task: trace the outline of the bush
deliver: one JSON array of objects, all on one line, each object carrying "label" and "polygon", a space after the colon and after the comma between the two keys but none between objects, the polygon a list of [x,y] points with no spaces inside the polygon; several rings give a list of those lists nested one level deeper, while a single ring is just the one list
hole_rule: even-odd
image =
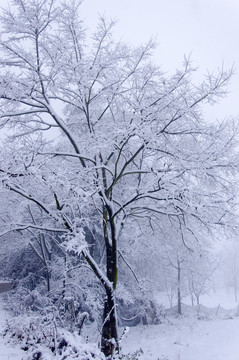
[{"label": "bush", "polygon": [[19,316],[7,322],[6,328],[4,331],[4,336],[7,342],[20,346],[26,353],[25,360],[71,360],[75,359],[80,360],[102,360],[106,358],[104,356],[100,351],[95,344],[86,344],[81,337],[76,333],[71,333],[64,329],[57,327],[53,317],[53,319],[37,316]]}]

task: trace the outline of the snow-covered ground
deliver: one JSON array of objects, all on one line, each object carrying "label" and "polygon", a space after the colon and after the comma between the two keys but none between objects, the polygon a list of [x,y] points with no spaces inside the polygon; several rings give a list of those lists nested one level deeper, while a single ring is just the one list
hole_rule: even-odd
[{"label": "snow-covered ground", "polygon": [[[238,313],[238,305],[235,299],[232,289],[225,289],[208,295],[203,295],[200,300],[201,304],[202,312],[204,307],[208,307],[209,315],[214,320],[198,320],[196,316],[191,316],[186,306],[187,313],[180,318],[170,317],[160,325],[144,326],[139,326],[134,328],[130,328],[129,331],[122,340],[122,348],[124,353],[128,352],[132,353],[141,348],[144,352],[139,358],[143,360],[239,360],[239,317],[235,316],[232,318],[223,313],[222,308],[228,310],[233,309],[232,313]],[[168,300],[165,294],[158,292],[157,297],[158,303],[168,307]],[[186,298],[182,301],[187,305],[191,305],[191,298]]]},{"label": "snow-covered ground", "polygon": [[239,319],[202,321],[189,319],[175,319],[167,324],[148,326],[142,326],[130,329],[122,342],[123,353],[134,352],[138,349],[142,347],[143,353],[139,359],[146,360],[239,360]]},{"label": "snow-covered ground", "polygon": [[[215,318],[212,320],[199,320],[194,316],[187,315],[180,318],[173,316],[166,318],[161,325],[141,326],[130,328],[128,332],[124,337],[121,344],[123,353],[132,353],[141,348],[143,351],[139,359],[146,360],[239,360],[239,317],[225,319],[221,318]],[[206,296],[202,298],[202,304],[206,306],[217,308],[219,304],[226,309],[237,308],[237,305],[234,300],[232,292],[222,292]],[[25,354],[20,348],[16,348],[5,344],[4,340],[1,335],[0,340],[0,360],[22,360]],[[4,323],[9,315],[3,310],[2,301],[0,301],[0,329],[4,329]]]}]

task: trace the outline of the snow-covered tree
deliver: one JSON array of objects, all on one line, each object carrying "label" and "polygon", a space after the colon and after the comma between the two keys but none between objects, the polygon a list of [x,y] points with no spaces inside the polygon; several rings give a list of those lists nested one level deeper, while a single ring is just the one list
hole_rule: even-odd
[{"label": "snow-covered tree", "polygon": [[199,252],[193,252],[191,262],[192,266],[188,268],[187,274],[189,289],[192,301],[192,305],[194,305],[193,297],[195,296],[197,304],[198,306],[200,303],[200,296],[210,291],[212,287],[213,283],[213,276],[215,272],[220,266],[220,259],[211,251],[205,248],[200,250]]},{"label": "snow-covered tree", "polygon": [[[7,130],[13,144],[12,149],[2,151],[1,174],[2,191],[11,196],[18,196],[19,214],[31,206],[32,217],[13,216],[11,223],[3,223],[3,233],[16,229],[57,233],[61,238],[59,244],[67,251],[85,259],[105,289],[105,300],[103,318],[101,348],[107,357],[118,349],[118,339],[115,294],[118,278],[118,248],[121,232],[127,230],[132,219],[146,217],[153,221],[162,221],[163,216],[178,219],[188,229],[196,220],[207,226],[230,225],[235,192],[232,175],[236,168],[236,156],[233,151],[238,130],[231,121],[217,126],[204,123],[200,105],[206,102],[213,103],[226,94],[226,88],[232,72],[220,70],[217,74],[209,74],[201,84],[193,84],[194,69],[186,58],[183,67],[170,77],[166,77],[149,59],[155,44],[151,42],[135,48],[114,41],[111,34],[112,24],[101,18],[98,27],[92,37],[88,37],[79,16],[79,4],[75,1],[60,4],[53,0],[13,0],[13,7],[3,12],[1,19],[2,30],[0,44],[1,54],[0,67],[1,128]],[[94,257],[85,238],[85,230],[92,231],[94,226],[101,235],[100,240],[101,256]],[[41,136],[49,131],[58,137],[58,141],[51,143]]]}]

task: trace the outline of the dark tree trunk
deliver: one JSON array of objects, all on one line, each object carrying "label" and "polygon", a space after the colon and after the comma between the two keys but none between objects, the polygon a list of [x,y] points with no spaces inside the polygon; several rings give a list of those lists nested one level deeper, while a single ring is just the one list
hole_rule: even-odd
[{"label": "dark tree trunk", "polygon": [[50,270],[47,268],[46,276],[47,286],[47,292],[50,293],[51,289],[51,280],[50,282],[51,278]]},{"label": "dark tree trunk", "polygon": [[65,301],[66,293],[66,281],[67,267],[66,269],[67,265],[67,259],[65,255],[64,258],[64,270],[62,284],[62,298],[63,302]]},{"label": "dark tree trunk", "polygon": [[[119,350],[117,317],[115,297],[115,291],[117,283],[118,270],[117,263],[117,243],[115,231],[115,225],[114,220],[112,216],[111,208],[105,207],[104,212],[104,237],[106,249],[106,259],[107,277],[109,281],[112,286],[110,288],[106,283],[105,286],[106,293],[104,305],[103,320],[102,332],[101,345],[101,350],[107,358],[109,357]],[[109,232],[111,236],[111,241],[109,241]]]},{"label": "dark tree trunk", "polygon": [[104,305],[103,322],[101,344],[101,350],[104,354],[106,357],[111,356],[114,352],[118,352],[119,348],[118,339],[117,318],[116,311],[116,306],[114,292],[113,290],[107,290],[106,293],[105,301]]}]

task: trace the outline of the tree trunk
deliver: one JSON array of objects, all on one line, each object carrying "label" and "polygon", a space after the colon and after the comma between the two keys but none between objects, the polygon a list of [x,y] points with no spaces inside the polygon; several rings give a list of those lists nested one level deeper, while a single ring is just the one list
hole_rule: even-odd
[{"label": "tree trunk", "polygon": [[[112,356],[114,352],[118,352],[119,348],[118,337],[118,332],[117,317],[115,297],[115,291],[117,283],[118,270],[117,257],[117,244],[115,226],[114,220],[112,217],[112,212],[109,207],[105,207],[104,212],[104,237],[106,248],[106,259],[107,277],[112,285],[111,289],[105,284],[106,295],[104,304],[103,321],[102,331],[101,346],[101,350],[107,358],[108,357]],[[109,231],[111,235],[111,243],[109,240]]]},{"label": "tree trunk", "polygon": [[113,355],[114,352],[118,352],[119,348],[118,339],[117,318],[116,311],[116,307],[114,291],[110,290],[106,290],[106,294],[104,306],[103,321],[102,333],[101,342],[101,350],[104,354],[107,357]]},{"label": "tree trunk", "polygon": [[192,281],[190,278],[188,279],[189,289],[191,299],[191,303],[193,307],[194,305],[194,299],[193,290]]},{"label": "tree trunk", "polygon": [[66,293],[66,284],[67,268],[67,259],[65,255],[64,258],[64,270],[62,284],[62,298],[63,302],[65,301]]},{"label": "tree trunk", "polygon": [[233,283],[234,291],[235,301],[237,302],[238,299],[237,294],[238,287],[237,274],[237,270],[236,255],[234,255],[233,268]]},{"label": "tree trunk", "polygon": [[178,314],[181,315],[182,315],[181,300],[181,294],[180,287],[178,287]]},{"label": "tree trunk", "polygon": [[234,276],[234,291],[235,301],[238,302],[237,289],[237,280]]},{"label": "tree trunk", "polygon": [[47,292],[50,293],[51,289],[51,274],[49,268],[47,267],[46,275],[47,287]]},{"label": "tree trunk", "polygon": [[194,305],[194,298],[192,293],[191,295],[191,300],[192,308]]},{"label": "tree trunk", "polygon": [[178,262],[178,268],[177,266],[178,274],[178,289],[177,293],[178,297],[178,314],[181,315],[182,313],[181,298],[181,269],[179,259]]}]

